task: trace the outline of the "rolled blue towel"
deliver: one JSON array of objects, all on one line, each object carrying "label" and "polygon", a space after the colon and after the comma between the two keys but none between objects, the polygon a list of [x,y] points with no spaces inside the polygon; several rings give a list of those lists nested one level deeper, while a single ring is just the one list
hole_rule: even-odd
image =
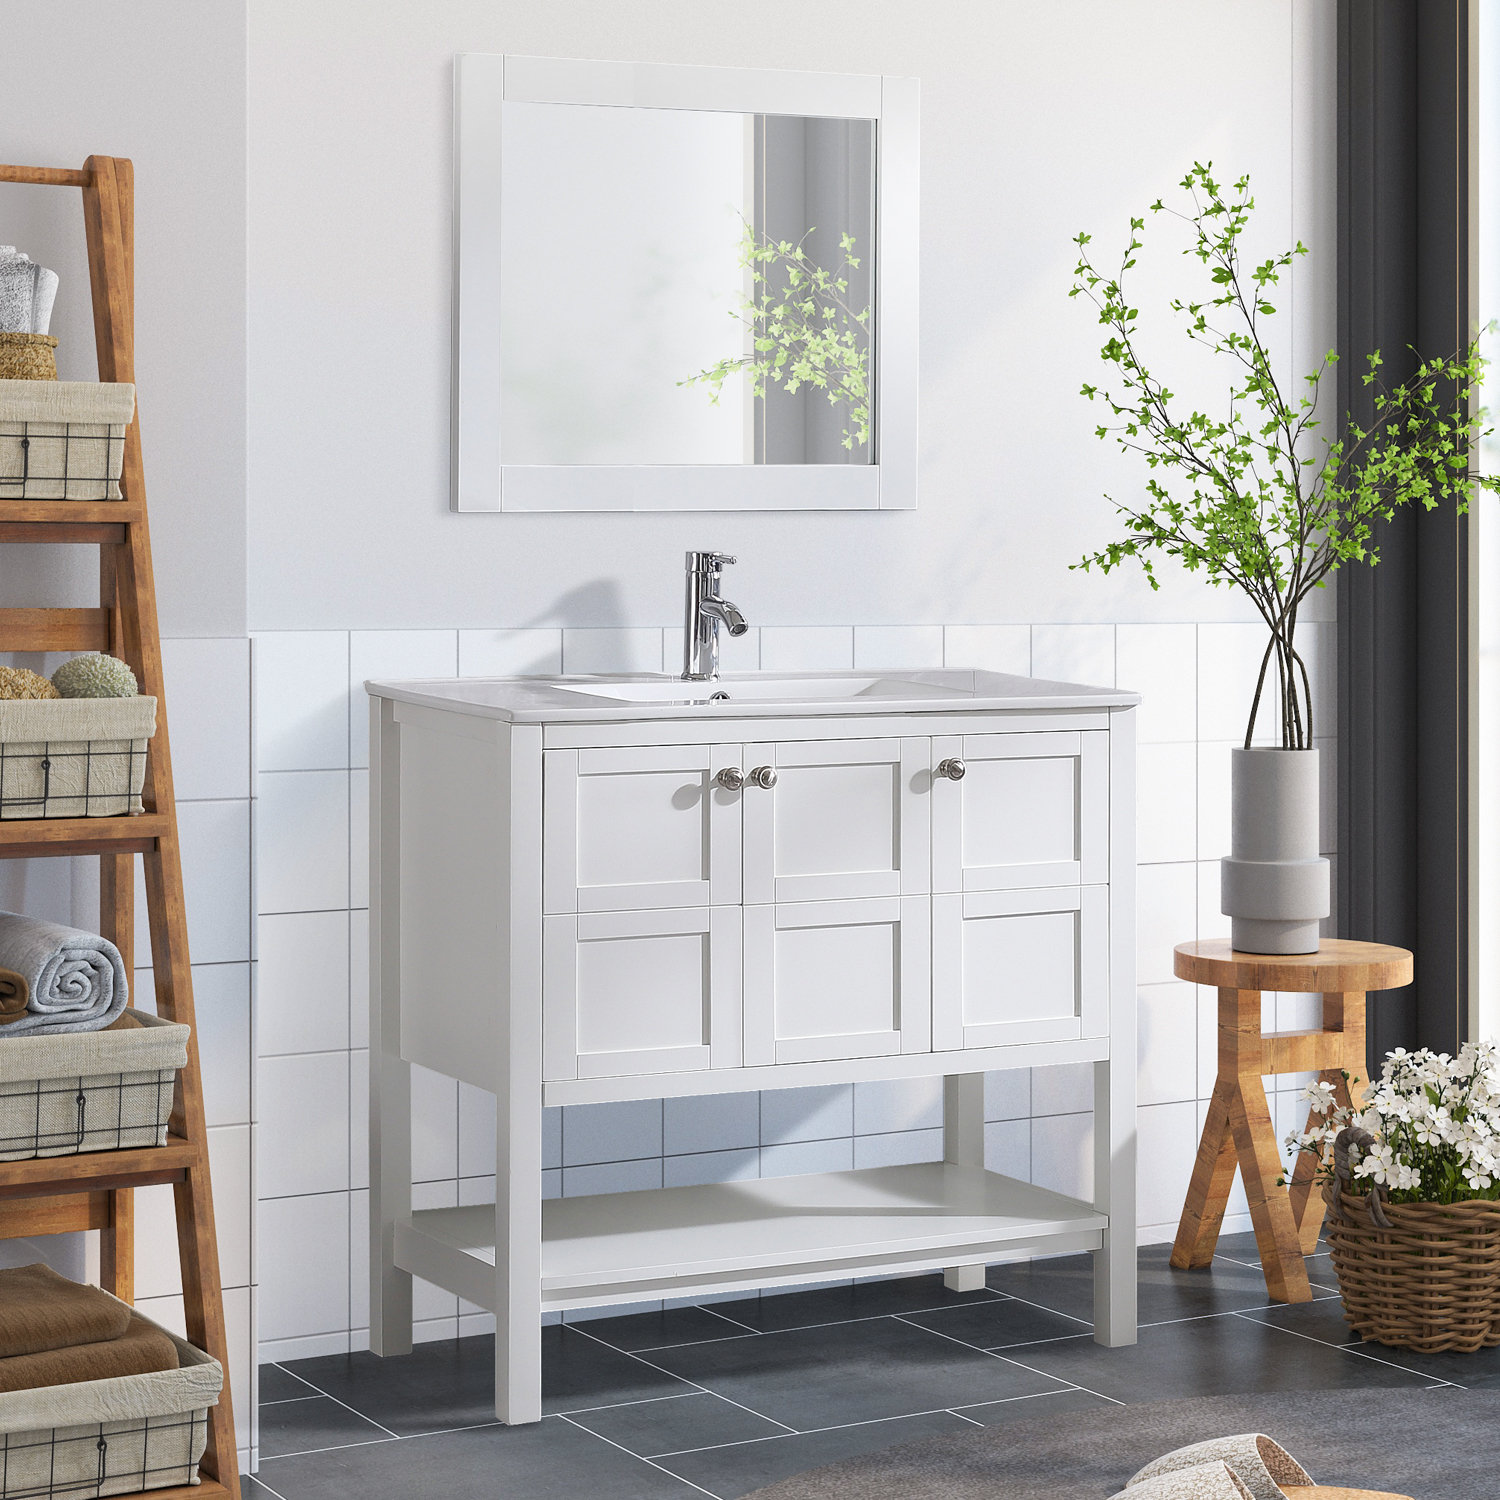
[{"label": "rolled blue towel", "polygon": [[30,987],[25,1011],[0,1025],[0,1039],[41,1032],[80,1032],[101,1029],[116,1020],[128,1003],[128,982],[122,958],[114,944],[99,935],[16,913],[0,912],[0,969],[10,970]]}]

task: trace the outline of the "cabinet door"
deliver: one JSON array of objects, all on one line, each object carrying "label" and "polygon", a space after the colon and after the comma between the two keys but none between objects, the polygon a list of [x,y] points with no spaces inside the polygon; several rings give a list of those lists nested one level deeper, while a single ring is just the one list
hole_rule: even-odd
[{"label": "cabinet door", "polygon": [[740,899],[740,793],[720,788],[714,778],[720,769],[741,764],[741,747],[681,746],[546,751],[544,758],[544,907],[550,913],[614,911],[737,904]]},{"label": "cabinet door", "polygon": [[744,909],[745,979],[745,1064],[749,1066],[876,1056],[928,1050],[930,1043],[930,914],[927,896],[750,906]]},{"label": "cabinet door", "polygon": [[930,740],[924,737],[746,745],[745,769],[770,766],[776,770],[777,782],[771,790],[747,783],[743,793],[744,861],[744,898],[747,904],[903,896],[924,893],[929,887],[928,769]]},{"label": "cabinet door", "polygon": [[1105,1036],[1108,1022],[1108,899],[1107,886],[1033,891],[934,895],[932,899],[933,993],[933,1050],[949,1050]]},{"label": "cabinet door", "polygon": [[954,756],[964,761],[967,771],[958,782],[934,776],[932,786],[932,890],[939,892],[977,892],[1102,883],[1108,879],[1108,731],[1047,731],[941,737],[932,741],[932,765]]},{"label": "cabinet door", "polygon": [[544,1076],[549,1079],[607,1077],[739,1067],[742,1060],[742,983],[741,914],[738,908],[555,915],[544,918],[543,993],[544,1021]]}]

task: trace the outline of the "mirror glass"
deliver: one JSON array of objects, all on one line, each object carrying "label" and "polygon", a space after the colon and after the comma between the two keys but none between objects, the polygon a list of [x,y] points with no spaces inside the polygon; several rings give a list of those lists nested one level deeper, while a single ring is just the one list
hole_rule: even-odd
[{"label": "mirror glass", "polygon": [[875,122],[868,120],[506,101],[501,151],[500,460],[504,465],[869,465],[874,462]]}]

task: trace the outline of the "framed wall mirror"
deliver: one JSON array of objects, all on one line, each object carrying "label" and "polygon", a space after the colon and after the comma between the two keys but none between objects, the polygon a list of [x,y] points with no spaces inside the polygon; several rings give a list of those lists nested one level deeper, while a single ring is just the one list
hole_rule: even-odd
[{"label": "framed wall mirror", "polygon": [[673,510],[910,509],[916,505],[918,226],[918,88],[915,80],[890,77],[578,61],[464,53],[456,61],[455,284],[451,505],[460,512]]}]

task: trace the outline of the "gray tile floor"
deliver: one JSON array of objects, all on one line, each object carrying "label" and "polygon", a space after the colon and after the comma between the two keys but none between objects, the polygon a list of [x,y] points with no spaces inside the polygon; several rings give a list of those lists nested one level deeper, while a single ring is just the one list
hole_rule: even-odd
[{"label": "gray tile floor", "polygon": [[1092,1273],[1087,1255],[993,1268],[982,1292],[950,1294],[935,1275],[815,1290],[591,1321],[544,1330],[544,1419],[535,1426],[510,1429],[492,1419],[492,1339],[474,1338],[421,1345],[408,1357],[383,1361],[368,1353],[301,1360],[261,1368],[261,1472],[245,1486],[248,1500],[525,1496],[529,1500],[641,1500],[702,1495],[731,1500],[791,1474],[907,1440],[1090,1407],[1217,1393],[1453,1384],[1500,1387],[1500,1353],[1424,1356],[1350,1341],[1326,1254],[1310,1262],[1315,1301],[1293,1307],[1269,1303],[1250,1235],[1225,1236],[1212,1268],[1191,1272],[1171,1270],[1165,1245],[1140,1251],[1140,1343],[1130,1348],[1103,1350],[1091,1339]]}]

